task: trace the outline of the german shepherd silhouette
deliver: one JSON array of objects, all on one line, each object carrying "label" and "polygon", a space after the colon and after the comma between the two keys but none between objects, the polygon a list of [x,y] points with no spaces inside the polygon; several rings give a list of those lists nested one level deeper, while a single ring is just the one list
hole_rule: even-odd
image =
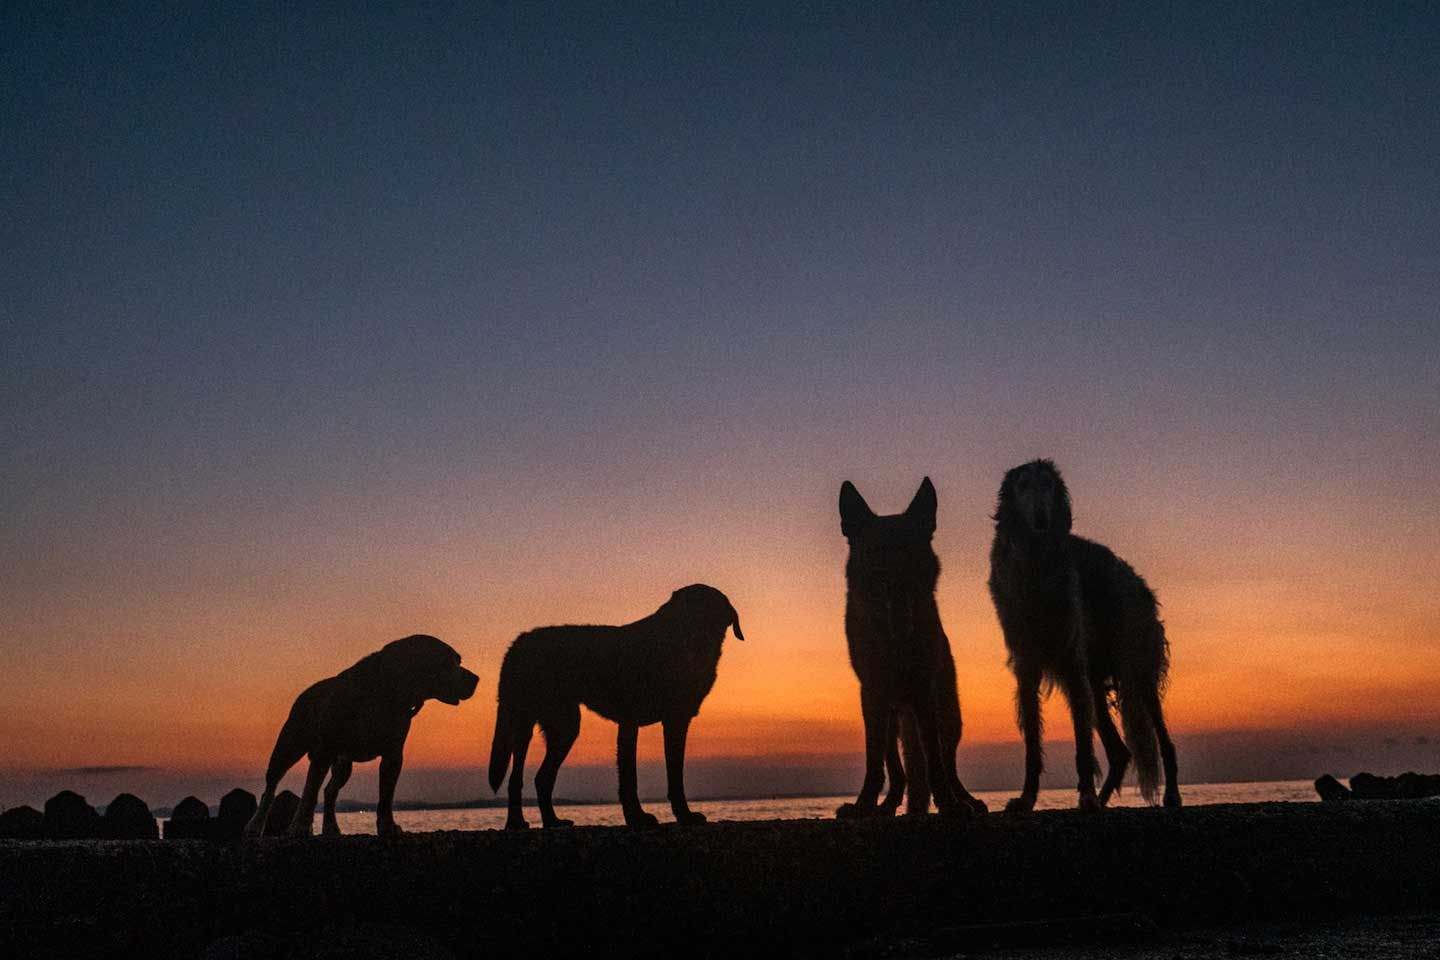
[{"label": "german shepherd silhouette", "polygon": [[940,620],[935,594],[940,566],[931,544],[936,525],[937,499],[934,486],[926,476],[905,512],[896,515],[876,516],[854,485],[845,480],[838,495],[842,532],[849,544],[845,625],[850,661],[860,682],[866,746],[866,774],[857,799],[838,808],[838,818],[865,817],[893,811],[899,800],[895,789],[883,807],[876,804],[884,780],[887,753],[892,759],[892,773],[900,768],[894,761],[897,728],[914,723],[913,746],[905,768],[913,781],[909,809],[920,814],[928,807],[927,786],[941,814],[966,815],[985,812],[985,804],[969,794],[957,776],[955,754],[963,732],[953,657]]}]

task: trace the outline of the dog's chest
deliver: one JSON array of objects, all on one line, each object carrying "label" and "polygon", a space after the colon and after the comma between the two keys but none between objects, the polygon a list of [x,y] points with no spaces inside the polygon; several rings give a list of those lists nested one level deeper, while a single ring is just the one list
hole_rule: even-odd
[{"label": "dog's chest", "polygon": [[408,734],[412,715],[408,709],[399,709],[387,704],[359,711],[348,722],[332,725],[326,738],[336,754],[345,756],[354,762],[365,762],[392,751],[402,745]]}]

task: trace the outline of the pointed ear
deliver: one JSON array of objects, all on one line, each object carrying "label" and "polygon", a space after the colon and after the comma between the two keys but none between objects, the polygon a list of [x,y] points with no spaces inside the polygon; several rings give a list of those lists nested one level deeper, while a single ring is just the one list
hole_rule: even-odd
[{"label": "pointed ear", "polygon": [[936,526],[937,500],[935,489],[928,475],[923,480],[914,497],[905,512],[905,516],[911,519],[929,533],[933,533]]},{"label": "pointed ear", "polygon": [[873,518],[875,515],[853,484],[848,480],[842,483],[839,498],[839,506],[842,534],[848,539],[857,533],[861,525]]}]

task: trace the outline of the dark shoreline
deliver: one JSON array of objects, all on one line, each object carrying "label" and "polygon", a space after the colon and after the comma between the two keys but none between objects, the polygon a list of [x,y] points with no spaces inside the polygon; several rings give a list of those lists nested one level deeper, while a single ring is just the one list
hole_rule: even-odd
[{"label": "dark shoreline", "polygon": [[935,817],[860,822],[810,821],[734,822],[644,830],[598,827],[520,834],[491,831],[412,834],[391,842],[372,837],[220,843],[193,841],[0,841],[0,943],[16,956],[200,956],[211,943],[254,956],[291,956],[289,945],[333,941],[357,930],[413,941],[418,956],[574,955],[608,951],[630,955],[715,956],[756,948],[811,955],[878,954],[903,943],[913,955],[1038,942],[1093,942],[1199,927],[1440,909],[1440,802],[1380,801],[1368,803],[1219,805],[1181,810],[1116,809],[1097,816],[1061,811],[957,822]]}]

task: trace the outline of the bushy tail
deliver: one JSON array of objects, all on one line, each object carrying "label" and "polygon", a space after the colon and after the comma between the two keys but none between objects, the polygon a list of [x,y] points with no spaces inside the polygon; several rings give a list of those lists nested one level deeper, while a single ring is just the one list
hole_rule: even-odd
[{"label": "bushy tail", "polygon": [[1147,803],[1153,803],[1160,780],[1160,757],[1156,724],[1161,696],[1166,685],[1169,664],[1168,643],[1161,620],[1153,616],[1138,635],[1143,640],[1135,646],[1119,671],[1117,697],[1126,744],[1131,752],[1140,791]]},{"label": "bushy tail", "polygon": [[514,725],[512,720],[513,706],[507,693],[504,673],[502,668],[495,727],[490,758],[488,779],[493,791],[498,791],[510,766],[514,750],[511,731]]},{"label": "bushy tail", "polygon": [[1157,737],[1146,696],[1143,689],[1132,686],[1128,691],[1122,686],[1118,693],[1119,706],[1125,742],[1131,753],[1140,792],[1147,803],[1153,803],[1160,780],[1160,762]]}]

